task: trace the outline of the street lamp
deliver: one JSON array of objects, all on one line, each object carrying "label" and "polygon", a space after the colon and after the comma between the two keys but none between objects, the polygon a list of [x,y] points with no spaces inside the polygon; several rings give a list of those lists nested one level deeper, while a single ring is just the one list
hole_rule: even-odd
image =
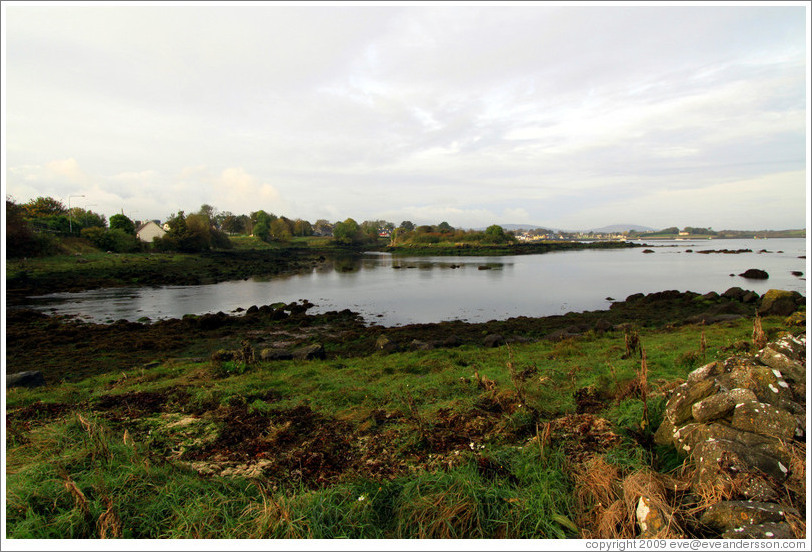
[{"label": "street lamp", "polygon": [[70,194],[68,198],[69,208],[69,233],[72,234],[72,215],[70,203],[70,199],[73,197],[85,197],[85,195],[74,195],[70,196]]}]

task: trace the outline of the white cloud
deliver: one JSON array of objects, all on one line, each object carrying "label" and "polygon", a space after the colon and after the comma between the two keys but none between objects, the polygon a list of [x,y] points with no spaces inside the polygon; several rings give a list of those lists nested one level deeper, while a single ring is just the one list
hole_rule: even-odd
[{"label": "white cloud", "polygon": [[[726,180],[762,182],[767,188],[744,187],[748,207],[772,193],[764,175],[802,170],[806,153],[806,9],[798,6],[623,7],[523,5],[363,6],[159,6],[4,6],[8,48],[4,49],[8,192],[24,201],[41,194],[59,197],[97,190],[100,196],[138,206],[144,217],[157,218],[178,210],[196,210],[203,202],[238,213],[264,208],[293,217],[423,217],[433,223],[458,216],[457,225],[483,226],[496,221],[554,225],[550,218],[596,227],[583,213],[601,217],[627,200],[638,208],[622,221],[657,226],[658,221],[635,221],[635,215],[659,213],[665,225],[672,217],[656,203],[669,192],[693,187],[695,195]],[[717,207],[736,226],[749,225],[753,213]],[[769,226],[780,227],[788,217],[775,213]],[[693,208],[689,202],[675,201],[671,208]]]}]

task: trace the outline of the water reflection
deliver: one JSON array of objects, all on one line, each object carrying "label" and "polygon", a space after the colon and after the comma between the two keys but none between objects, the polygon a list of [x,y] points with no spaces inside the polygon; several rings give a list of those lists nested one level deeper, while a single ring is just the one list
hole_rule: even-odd
[{"label": "water reflection", "polygon": [[[572,311],[608,308],[610,296],[621,300],[629,295],[671,289],[721,293],[735,285],[762,294],[772,288],[805,292],[805,280],[792,273],[805,272],[805,240],[773,240],[766,249],[776,253],[708,254],[697,255],[692,251],[721,248],[717,243],[654,244],[655,254],[642,254],[640,249],[573,251],[516,257],[396,257],[386,254],[340,256],[294,275],[247,279],[210,285],[96,290],[79,293],[66,293],[31,299],[30,307],[82,316],[96,321],[173,318],[209,312],[235,312],[238,308],[308,299],[317,305],[312,313],[349,308],[359,312],[368,320],[387,325],[459,319],[481,321],[518,316],[541,316]],[[770,280],[756,281],[736,277],[750,267],[768,270]],[[728,240],[721,247],[734,250],[747,245]]]}]

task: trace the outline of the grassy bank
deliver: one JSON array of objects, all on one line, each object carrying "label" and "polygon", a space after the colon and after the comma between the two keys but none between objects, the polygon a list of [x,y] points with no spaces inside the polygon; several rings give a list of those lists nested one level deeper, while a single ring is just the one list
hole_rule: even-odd
[{"label": "grassy bank", "polygon": [[623,242],[601,241],[588,242],[564,241],[546,241],[542,242],[519,242],[489,245],[477,243],[463,243],[443,242],[435,244],[418,244],[412,243],[401,245],[390,245],[385,247],[385,251],[398,255],[447,256],[490,256],[540,254],[559,251],[591,249],[615,249],[631,247],[641,247],[641,244]]},{"label": "grassy bank", "polygon": [[[153,366],[106,373],[74,382],[34,389],[10,389],[7,394],[7,529],[9,538],[566,538],[592,535],[587,467],[597,459],[626,474],[644,468],[667,472],[681,466],[675,453],[652,446],[650,436],[662,417],[663,392],[701,363],[746,350],[753,333],[752,320],[742,319],[717,324],[638,329],[647,357],[647,372],[641,373],[641,355],[626,348],[630,334],[619,329],[588,333],[578,338],[488,348],[467,344],[456,348],[328,358],[324,360],[257,362],[248,354],[240,361],[166,361]],[[770,337],[789,329],[781,317],[762,320]]]}]

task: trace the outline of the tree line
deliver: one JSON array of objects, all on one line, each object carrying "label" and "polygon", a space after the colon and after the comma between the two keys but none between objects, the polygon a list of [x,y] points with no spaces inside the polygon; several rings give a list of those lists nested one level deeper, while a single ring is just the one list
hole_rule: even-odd
[{"label": "tree line", "polygon": [[300,218],[294,219],[259,210],[246,214],[235,214],[204,203],[195,213],[176,212],[170,215],[163,225],[166,233],[146,245],[137,238],[136,222],[123,214],[112,215],[108,221],[104,215],[78,207],[67,208],[61,201],[51,197],[38,197],[20,205],[10,198],[6,199],[7,256],[12,257],[52,255],[59,252],[59,238],[71,237],[83,239],[102,250],[116,252],[135,252],[150,249],[161,251],[197,252],[213,249],[229,249],[233,247],[230,236],[242,235],[253,236],[266,242],[285,242],[297,237],[331,237],[334,244],[351,246],[374,245],[385,239],[389,244],[430,244],[444,241],[492,243],[497,244],[515,241],[515,237],[496,224],[482,231],[456,229],[446,222],[435,225],[416,225],[407,219],[398,224],[384,220],[367,220],[360,223],[351,218],[333,223],[321,218],[313,223]]}]

